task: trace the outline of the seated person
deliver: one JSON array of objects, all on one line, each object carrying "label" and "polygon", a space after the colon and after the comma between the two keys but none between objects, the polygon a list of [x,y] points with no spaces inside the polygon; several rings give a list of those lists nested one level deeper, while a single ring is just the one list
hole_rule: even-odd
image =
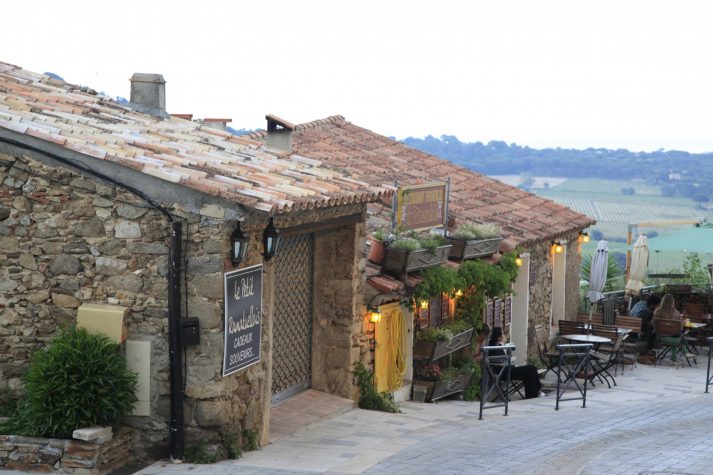
[{"label": "seated person", "polygon": [[[525,398],[528,399],[546,395],[540,390],[542,389],[537,368],[533,365],[529,365],[511,366],[510,371],[511,380],[519,380],[523,381],[525,390]],[[493,327],[489,342],[489,346],[499,346],[503,345],[503,335],[501,327]],[[484,325],[483,332],[488,328]]]},{"label": "seated person", "polygon": [[646,349],[651,350],[654,344],[655,337],[654,337],[652,321],[654,312],[662,302],[658,295],[651,295],[645,300],[641,300],[634,305],[629,312],[629,316],[642,318],[640,331],[641,341],[646,342]]},{"label": "seated person", "polygon": [[[674,307],[674,297],[670,294],[665,294],[658,308],[653,312],[653,321],[658,319],[677,320],[682,322],[682,314]],[[672,361],[677,362],[677,350],[681,342],[681,336],[669,336],[661,338],[661,342],[667,345],[670,345],[672,349],[671,351]]]}]

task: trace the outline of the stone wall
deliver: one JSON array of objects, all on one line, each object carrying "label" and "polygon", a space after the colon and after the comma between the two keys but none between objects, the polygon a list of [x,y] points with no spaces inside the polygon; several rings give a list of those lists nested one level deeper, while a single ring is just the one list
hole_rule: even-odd
[{"label": "stone wall", "polygon": [[[553,260],[550,241],[532,244],[527,249],[530,254],[532,271],[530,285],[529,320],[529,332],[534,331],[534,327],[538,326],[549,331],[552,308],[552,292]],[[565,315],[568,320],[576,318],[579,290],[579,280],[581,260],[578,250],[578,231],[559,237],[563,240],[567,240],[565,290]],[[536,341],[532,338],[528,338],[528,355],[537,355]]]},{"label": "stone wall", "polygon": [[314,300],[315,304],[313,344],[312,385],[316,389],[347,398],[353,397],[353,379],[351,373],[354,363],[360,360],[362,349],[362,304],[364,292],[365,278],[364,270],[366,262],[363,250],[365,246],[365,225],[364,222],[315,236],[315,253]]},{"label": "stone wall", "polygon": [[[44,157],[14,156],[0,153],[0,206],[12,209],[11,217],[0,224],[0,386],[7,384],[19,390],[31,353],[44,346],[62,325],[75,322],[77,307],[83,303],[107,303],[128,306],[128,339],[151,341],[150,417],[131,416],[126,422],[140,431],[140,448],[155,447],[165,456],[170,408],[167,291],[169,221],[131,192],[52,164]],[[266,443],[270,402],[271,333],[273,261],[263,262],[261,237],[267,222],[265,215],[245,215],[242,228],[250,238],[247,261],[240,267],[265,263],[261,362],[223,379],[223,272],[234,270],[228,258],[229,237],[235,227],[235,212],[219,199],[202,195],[199,202],[171,203],[166,205],[177,219],[183,220],[186,280],[181,282],[182,315],[200,318],[200,345],[186,348],[185,403],[186,440],[217,440],[224,431],[239,433],[245,429],[255,429]],[[315,297],[315,315],[320,342],[327,335],[325,351],[344,350],[335,362],[324,356],[326,373],[315,379],[319,389],[347,396],[351,391],[348,369],[355,352],[356,334],[362,315],[356,311],[363,289],[363,256],[355,250],[363,248],[364,224],[358,224],[319,234],[317,245],[320,250],[315,267],[322,294]],[[365,216],[365,205],[351,205],[276,216],[275,224],[279,229],[354,214]]]},{"label": "stone wall", "polygon": [[132,430],[123,427],[111,441],[101,444],[76,440],[34,438],[14,435],[0,435],[0,469],[26,472],[65,473],[78,475],[91,474],[105,474],[122,467],[131,460],[129,456],[132,442]]}]

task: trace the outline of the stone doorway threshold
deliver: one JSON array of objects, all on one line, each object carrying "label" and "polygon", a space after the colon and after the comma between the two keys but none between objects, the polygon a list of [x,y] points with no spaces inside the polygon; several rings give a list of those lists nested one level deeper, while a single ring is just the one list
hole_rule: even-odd
[{"label": "stone doorway threshold", "polygon": [[270,421],[269,443],[274,442],[316,422],[345,413],[355,407],[354,401],[314,390],[308,389],[296,395],[271,406]]}]

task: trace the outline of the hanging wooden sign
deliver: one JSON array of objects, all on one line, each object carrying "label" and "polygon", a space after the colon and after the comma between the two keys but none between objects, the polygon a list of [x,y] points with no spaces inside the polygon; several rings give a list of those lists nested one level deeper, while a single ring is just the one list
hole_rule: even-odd
[{"label": "hanging wooden sign", "polygon": [[224,274],[225,315],[223,377],[245,368],[260,361],[260,352],[262,313],[262,283],[263,269],[262,264]]}]

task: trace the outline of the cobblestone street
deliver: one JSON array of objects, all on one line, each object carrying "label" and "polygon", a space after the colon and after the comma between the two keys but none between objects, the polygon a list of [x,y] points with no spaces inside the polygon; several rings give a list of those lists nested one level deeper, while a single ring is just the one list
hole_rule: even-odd
[{"label": "cobblestone street", "polygon": [[528,474],[713,474],[713,393],[705,395],[705,360],[698,367],[677,369],[669,366],[657,367],[641,366],[616,378],[619,386],[611,389],[599,385],[588,393],[587,407],[583,409],[579,401],[566,402],[555,412],[555,395],[528,401],[515,401],[510,405],[510,416],[504,417],[501,408],[486,411],[483,422],[477,420],[478,404],[461,401],[445,401],[438,404],[404,403],[403,414],[387,414],[357,409],[306,428],[259,451],[247,453],[243,459],[205,466],[185,464],[175,465],[159,462],[139,472],[143,475],[196,473],[216,474],[239,473],[360,473],[383,474],[407,473],[448,474],[464,473],[483,474],[517,473]]}]

